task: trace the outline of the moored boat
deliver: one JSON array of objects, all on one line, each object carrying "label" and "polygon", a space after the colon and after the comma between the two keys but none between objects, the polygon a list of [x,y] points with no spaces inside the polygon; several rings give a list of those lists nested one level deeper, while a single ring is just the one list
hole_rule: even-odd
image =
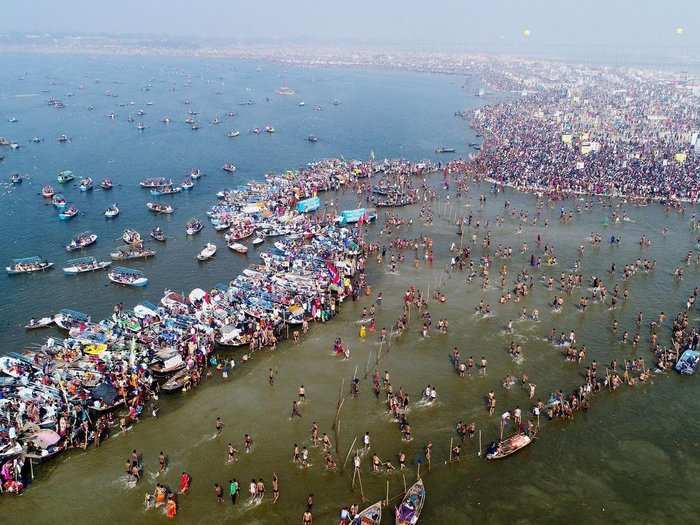
[{"label": "moored boat", "polygon": [[103,269],[111,265],[111,261],[99,261],[94,257],[83,257],[81,258],[71,259],[66,262],[66,266],[63,267],[63,272],[67,275],[75,275],[81,273],[91,272]]},{"label": "moored boat", "polygon": [[71,240],[69,244],[65,247],[67,251],[73,251],[84,248],[91,245],[97,241],[97,235],[91,232],[87,231],[78,234]]},{"label": "moored boat", "polygon": [[39,319],[32,318],[24,327],[27,330],[32,330],[47,327],[54,323],[53,317],[43,317]]},{"label": "moored boat", "polygon": [[382,513],[382,501],[379,501],[363,510],[355,517],[351,520],[350,525],[380,525]]},{"label": "moored boat", "polygon": [[84,325],[90,322],[90,318],[88,315],[78,311],[69,309],[62,309],[54,316],[53,321],[58,327],[68,331],[77,326]]},{"label": "moored boat", "polygon": [[531,443],[532,439],[525,434],[515,434],[498,442],[494,442],[490,444],[486,451],[486,459],[491,460],[502,459],[520,450]]},{"label": "moored boat", "polygon": [[230,249],[237,252],[238,253],[242,254],[246,254],[248,250],[247,246],[237,242],[229,242],[227,245]]},{"label": "moored boat", "polygon": [[255,246],[257,246],[263,243],[264,243],[265,239],[263,235],[258,235],[252,240],[252,244]]},{"label": "moored boat", "polygon": [[415,525],[418,521],[425,501],[426,491],[423,483],[420,478],[409,488],[404,497],[400,506],[396,508],[395,514],[396,520],[396,525]]},{"label": "moored boat", "polygon": [[686,375],[693,375],[695,372],[699,362],[700,362],[700,352],[692,350],[685,350],[678,360],[675,366],[675,370],[681,374]]},{"label": "moored boat", "polygon": [[109,280],[115,283],[129,286],[142,287],[148,285],[148,279],[142,271],[124,267],[113,267],[108,273]]},{"label": "moored boat", "polygon": [[205,261],[213,257],[217,250],[217,246],[211,243],[207,243],[207,245],[198,253],[197,258],[200,261]]},{"label": "moored boat", "polygon": [[53,263],[48,261],[42,257],[34,256],[33,257],[13,259],[11,264],[5,268],[8,274],[12,275],[16,274],[29,273],[48,270],[53,266]]}]

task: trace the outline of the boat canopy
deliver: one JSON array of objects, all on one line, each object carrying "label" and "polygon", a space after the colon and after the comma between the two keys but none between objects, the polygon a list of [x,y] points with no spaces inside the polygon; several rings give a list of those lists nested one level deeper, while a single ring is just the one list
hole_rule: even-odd
[{"label": "boat canopy", "polygon": [[14,259],[12,260],[13,264],[40,264],[46,262],[46,259],[42,257],[38,256],[33,256],[31,257]]},{"label": "boat canopy", "polygon": [[76,310],[68,309],[61,309],[59,312],[62,316],[67,317],[80,321],[88,321],[89,317],[88,315]]},{"label": "boat canopy", "polygon": [[70,259],[66,261],[66,265],[69,266],[77,265],[82,264],[88,264],[96,262],[96,261],[95,257],[89,256],[85,256],[87,257],[83,257],[72,259]]},{"label": "boat canopy", "polygon": [[359,221],[363,215],[368,220],[376,217],[376,211],[363,208],[359,208],[357,209],[349,210],[345,210],[341,212],[340,217],[340,224],[346,224],[355,223]]},{"label": "boat canopy", "polygon": [[317,210],[320,206],[320,200],[318,196],[311,198],[299,201],[296,205],[296,210],[301,213],[305,213]]},{"label": "boat canopy", "polygon": [[119,273],[129,275],[140,276],[144,276],[145,274],[141,271],[136,269],[124,267],[115,267],[112,272]]}]

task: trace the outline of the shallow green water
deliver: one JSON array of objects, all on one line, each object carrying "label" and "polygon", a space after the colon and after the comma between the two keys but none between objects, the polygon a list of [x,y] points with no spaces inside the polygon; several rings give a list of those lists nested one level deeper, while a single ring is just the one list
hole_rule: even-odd
[{"label": "shallow green water", "polygon": [[[409,330],[384,353],[378,368],[390,371],[395,388],[402,386],[413,399],[408,417],[416,439],[405,444],[381,401],[376,401],[363,371],[379,350],[376,334],[360,341],[357,322],[368,299],[344,304],[340,318],[325,326],[315,326],[299,345],[284,344],[274,353],[261,354],[224,381],[218,375],[194,392],[163,397],[159,419],[147,419],[126,434],[106,441],[100,449],[72,453],[37,469],[38,480],[22,498],[2,498],[3,523],[99,522],[106,518],[115,523],[161,523],[167,519],[158,512],[143,510],[143,496],[158,481],[175,487],[182,469],[193,474],[192,493],[179,499],[178,523],[299,523],[308,493],[315,493],[314,523],[336,523],[340,505],[360,501],[360,490],[351,488],[352,468],[327,473],[319,451],[311,449],[312,468],[301,470],[290,461],[294,443],[309,445],[312,420],[330,435],[339,388],[344,377],[346,390],[356,368],[362,380],[360,399],[346,399],[340,414],[340,465],[354,438],[370,431],[374,450],[385,460],[395,461],[400,449],[407,453],[410,465],[405,474],[408,483],[415,479],[417,458],[427,439],[435,443],[431,473],[420,467],[428,493],[421,524],[458,523],[691,523],[700,506],[692,496],[700,469],[697,378],[670,374],[657,376],[648,384],[597,394],[588,414],[578,414],[572,423],[543,422],[539,440],[508,460],[489,464],[476,456],[476,440],[465,445],[461,464],[445,465],[456,420],[477,421],[485,444],[498,436],[498,416],[488,416],[482,399],[490,389],[496,392],[499,409],[530,406],[524,389],[503,390],[501,380],[508,373],[528,373],[542,399],[558,387],[567,392],[583,382],[583,365],[568,364],[557,350],[544,340],[553,325],[559,332],[575,329],[579,343],[589,347],[588,358],[603,363],[632,357],[636,352],[618,342],[624,328],[634,334],[634,319],[641,310],[647,322],[663,310],[670,316],[681,310],[698,277],[696,266],[687,267],[685,280],[676,282],[670,272],[696,243],[686,216],[665,213],[661,207],[624,208],[631,220],[605,229],[601,224],[609,209],[598,205],[593,212],[577,213],[571,225],[558,224],[558,206],[546,210],[551,226],[526,226],[521,236],[513,219],[494,225],[506,197],[518,208],[536,209],[533,197],[509,193],[490,195],[484,209],[478,206],[478,191],[458,202],[434,207],[441,214],[430,228],[417,220],[401,236],[429,235],[435,240],[436,259],[431,269],[404,263],[396,276],[372,262],[369,272],[374,291],[383,291],[384,301],[378,310],[377,327],[391,326],[401,309],[401,295],[410,284],[433,289],[439,282],[448,295],[447,304],[429,304],[434,324],[445,316],[450,322],[450,333],[422,339],[414,317]],[[583,276],[601,275],[610,289],[614,284],[606,272],[613,260],[619,268],[640,256],[658,260],[656,271],[629,279],[630,300],[613,312],[597,304],[581,315],[572,304],[584,292],[576,289],[560,314],[552,314],[545,304],[555,295],[538,281],[531,295],[521,303],[499,306],[496,288],[481,292],[478,281],[466,286],[463,273],[445,274],[449,243],[459,239],[447,215],[470,212],[491,219],[493,244],[511,245],[517,254],[508,264],[510,278],[530,263],[518,250],[524,239],[533,250],[537,234],[556,249],[560,264],[534,272],[556,277],[575,263],[578,245],[584,244]],[[234,476],[245,485],[252,477],[265,479],[269,492],[273,471],[280,477],[282,499],[274,506],[269,499],[259,506],[216,504],[212,483],[225,483]],[[363,491],[369,502],[384,498],[388,479],[391,499],[403,491],[402,474],[371,474],[366,457],[361,468]],[[463,357],[485,355],[489,361],[489,376],[460,378],[452,371],[448,352],[457,345]],[[517,319],[522,307],[540,309],[541,323],[515,322],[514,339],[522,344],[526,360],[517,366],[506,351],[511,338],[503,329],[509,319]],[[133,447],[144,453],[146,476],[136,488],[129,488],[121,476],[122,465]],[[242,445],[244,432],[256,441],[252,452],[233,465],[226,465],[226,442]],[[306,386],[308,400],[302,407],[303,418],[289,421],[290,407],[300,383]],[[436,384],[440,401],[433,407],[416,406],[422,387]],[[352,359],[341,362],[330,353],[335,336],[351,345]],[[483,295],[497,315],[480,321],[472,313]],[[171,457],[169,471],[156,479],[158,451],[162,450]],[[594,250],[586,240],[592,231],[603,232],[604,243]],[[225,421],[224,435],[212,440],[217,415]],[[613,232],[622,236],[623,244],[611,248],[604,240]],[[651,360],[644,328],[638,354]],[[637,241],[643,232],[652,240],[652,248],[640,249]],[[613,317],[621,321],[617,337],[608,329]],[[267,384],[268,368],[277,370],[274,387]],[[403,215],[416,217],[416,207],[400,211]],[[670,227],[667,238],[660,235],[663,225]],[[667,328],[660,339],[668,342]]]}]

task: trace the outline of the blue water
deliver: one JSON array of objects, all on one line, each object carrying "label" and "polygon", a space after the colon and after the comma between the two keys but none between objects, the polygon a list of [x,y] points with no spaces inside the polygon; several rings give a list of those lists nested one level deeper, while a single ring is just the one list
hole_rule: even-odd
[{"label": "blue water", "polygon": [[[192,216],[203,218],[217,191],[274,171],[292,169],[324,157],[368,158],[373,149],[377,159],[392,157],[446,159],[469,154],[467,143],[475,140],[464,120],[453,117],[453,113],[481,102],[472,95],[476,89],[461,77],[413,73],[321,68],[291,68],[273,64],[214,59],[80,57],[23,55],[0,57],[0,100],[0,134],[22,145],[18,150],[1,147],[0,187],[0,262],[7,265],[12,258],[40,255],[54,262],[57,268],[47,273],[17,276],[0,275],[4,300],[0,306],[0,335],[4,352],[45,337],[45,333],[25,333],[22,327],[29,318],[47,315],[65,307],[78,309],[97,317],[106,316],[117,301],[130,305],[142,299],[157,300],[165,288],[187,291],[196,286],[207,287],[235,276],[250,260],[227,251],[223,238],[208,225],[200,235],[187,239],[183,224]],[[144,270],[151,281],[144,290],[124,289],[108,283],[104,272],[67,277],[60,270],[67,259],[87,254],[106,260],[126,227],[137,229],[145,236],[159,224],[170,238],[166,245],[150,242],[159,254],[149,261],[127,261],[126,265]],[[195,166],[206,173],[191,191],[159,199],[173,203],[177,211],[171,216],[153,216],[144,203],[155,199],[137,185],[145,177],[168,177],[178,184]],[[49,182],[82,212],[69,222],[59,221],[56,210],[38,193]],[[99,235],[98,243],[81,252],[65,253],[64,246],[76,233],[89,229]],[[109,176],[116,186],[112,191],[78,192],[78,179],[88,175],[96,181]],[[195,256],[208,240],[220,246],[216,259],[206,264],[197,264]],[[74,172],[77,180],[63,187],[56,183],[57,172],[68,169]],[[122,211],[117,219],[108,222],[102,212],[115,201]],[[185,122],[189,110],[198,112],[199,131],[192,131]],[[25,182],[19,186],[6,185],[10,173],[25,174]],[[275,126],[275,135],[248,133],[253,127]],[[438,144],[457,148],[455,155],[435,155]],[[293,96],[279,96],[275,91],[286,84],[298,93]],[[59,110],[46,104],[50,96],[63,101],[67,107]],[[235,175],[226,174],[220,167],[227,161],[239,167]],[[55,138],[64,133],[72,139],[68,144],[59,144]],[[233,140],[225,134],[235,128],[242,134]],[[305,140],[310,133],[320,137],[315,145]],[[159,120],[166,115],[173,120],[168,126]],[[249,107],[238,104],[250,99],[257,103]],[[136,123],[143,122],[148,129],[139,132]],[[219,126],[210,124],[217,116],[223,121]],[[38,144],[30,142],[36,135],[44,140]],[[143,117],[135,115],[140,108],[147,112]],[[225,116],[230,110],[238,113],[234,118]],[[114,121],[106,116],[113,112],[118,116]],[[131,113],[136,122],[127,122]]]}]

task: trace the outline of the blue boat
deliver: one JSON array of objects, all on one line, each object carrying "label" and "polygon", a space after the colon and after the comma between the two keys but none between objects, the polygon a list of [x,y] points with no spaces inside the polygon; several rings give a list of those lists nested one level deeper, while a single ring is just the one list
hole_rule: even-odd
[{"label": "blue boat", "polygon": [[306,213],[311,212],[317,210],[320,206],[320,198],[318,197],[311,198],[299,201],[296,205],[296,210],[301,213]]},{"label": "blue boat", "polygon": [[371,209],[363,208],[356,209],[350,210],[345,210],[341,212],[339,222],[341,225],[357,223],[364,215],[365,219],[365,222],[369,222],[377,218],[377,214],[375,210]]},{"label": "blue boat", "polygon": [[700,361],[700,352],[692,350],[685,350],[681,356],[675,366],[675,370],[681,374],[686,375],[692,375],[695,373],[697,366]]}]

